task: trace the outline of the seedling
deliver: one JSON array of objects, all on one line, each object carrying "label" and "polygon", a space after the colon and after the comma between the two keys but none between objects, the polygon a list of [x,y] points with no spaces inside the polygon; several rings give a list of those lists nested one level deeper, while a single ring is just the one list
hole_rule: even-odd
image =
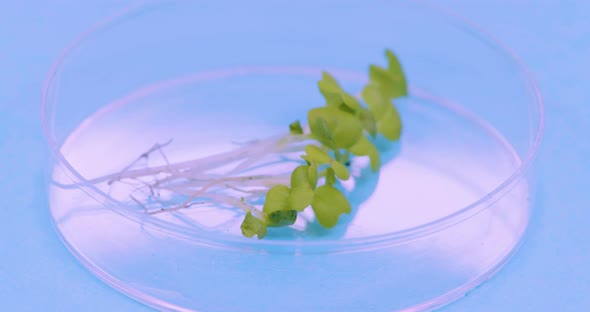
[{"label": "seedling", "polygon": [[[380,154],[373,142],[379,135],[393,142],[400,139],[402,122],[392,99],[407,96],[407,84],[402,68],[397,58],[391,50],[385,50],[388,67],[369,65],[369,81],[357,98],[344,90],[335,78],[327,72],[323,72],[317,86],[325,101],[325,105],[308,110],[306,126],[298,120],[288,125],[289,132],[277,137],[253,141],[231,151],[197,159],[155,167],[136,169],[127,168],[118,173],[95,179],[93,183],[104,182],[110,184],[127,180],[141,181],[143,187],[149,189],[148,200],[142,201],[132,196],[134,200],[141,204],[148,215],[175,211],[209,203],[239,208],[245,213],[241,227],[243,236],[264,238],[269,227],[282,227],[294,224],[299,214],[310,207],[320,225],[327,228],[333,227],[338,223],[340,216],[351,212],[351,204],[339,188],[340,182],[348,180],[351,174],[347,165],[353,157],[368,156],[372,171],[378,171],[380,167]],[[291,173],[265,174],[251,173],[257,164],[272,156],[295,164]],[[161,151],[162,146],[157,145],[142,157],[156,151]],[[284,155],[298,155],[292,159]],[[151,176],[149,181],[140,180]]]}]

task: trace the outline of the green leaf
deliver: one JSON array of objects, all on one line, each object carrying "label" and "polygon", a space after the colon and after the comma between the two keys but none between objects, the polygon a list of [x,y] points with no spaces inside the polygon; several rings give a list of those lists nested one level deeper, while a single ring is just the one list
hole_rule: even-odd
[{"label": "green leaf", "polygon": [[303,130],[299,121],[300,120],[296,120],[296,121],[292,123],[289,125],[290,133],[293,134],[303,134]]},{"label": "green leaf", "polygon": [[267,232],[267,225],[261,220],[253,216],[250,211],[248,211],[240,227],[242,234],[246,237],[250,238],[257,234],[259,239],[263,238]]},{"label": "green leaf", "polygon": [[343,180],[347,180],[350,176],[348,169],[341,163],[337,161],[324,151],[313,145],[309,145],[304,148],[308,157],[305,157],[313,163],[322,164],[326,164],[331,166],[335,172],[335,174],[339,179]]},{"label": "green leaf", "polygon": [[301,185],[303,186],[298,186],[291,189],[288,200],[289,207],[294,210],[300,212],[307,208],[311,204],[314,194],[314,190],[308,185]]},{"label": "green leaf", "polygon": [[314,189],[316,188],[318,180],[318,169],[316,164],[311,164],[308,169],[308,176],[311,188]]},{"label": "green leaf", "polygon": [[334,185],[337,181],[334,170],[332,167],[328,167],[325,171],[326,183],[328,185]]},{"label": "green leaf", "polygon": [[380,166],[380,156],[378,151],[374,144],[369,141],[364,135],[356,144],[348,150],[355,155],[360,156],[367,156],[370,158],[371,168],[373,171],[377,171]]},{"label": "green leaf", "polygon": [[338,107],[339,110],[344,112],[347,113],[351,114],[355,114],[355,111],[345,104],[343,103],[341,103]]},{"label": "green leaf", "polygon": [[290,184],[291,188],[297,187],[300,186],[306,186],[310,185],[309,174],[308,170],[309,166],[305,165],[301,165],[297,167],[296,167],[291,174],[290,180]]},{"label": "green leaf", "polygon": [[274,227],[279,227],[288,226],[294,224],[297,218],[297,211],[293,210],[279,210],[281,211],[276,211],[265,215],[265,219],[267,226]]},{"label": "green leaf", "polygon": [[357,110],[361,109],[362,107],[359,101],[353,96],[347,93],[339,84],[333,76],[326,72],[322,72],[322,79],[318,83],[318,87],[321,93],[326,100],[328,108],[329,107],[337,108],[342,111],[354,114]]},{"label": "green leaf", "polygon": [[388,99],[389,99],[401,96],[405,91],[405,87],[400,85],[395,79],[391,72],[383,68],[376,65],[371,65],[369,69],[370,82],[377,85],[381,94]]},{"label": "green leaf", "polygon": [[372,113],[368,110],[366,109],[362,109],[357,112],[357,117],[361,123],[363,127],[373,138],[376,137],[377,133],[377,122],[375,118]]},{"label": "green leaf", "polygon": [[327,106],[333,106],[338,107],[343,101],[341,97],[342,90],[335,78],[328,73],[323,71],[322,75],[322,79],[318,83],[318,87],[321,93],[325,97]]},{"label": "green leaf", "polygon": [[342,99],[344,104],[354,112],[355,112],[363,108],[358,100],[353,96],[343,91],[341,95]]},{"label": "green leaf", "polygon": [[324,151],[314,145],[309,145],[305,147],[305,153],[307,153],[307,158],[313,163],[321,165],[330,165],[336,176],[341,180],[348,180],[350,177],[350,173],[346,167],[341,163],[333,158]]},{"label": "green leaf", "polygon": [[267,193],[263,208],[263,212],[265,216],[265,220],[268,226],[285,226],[293,224],[296,219],[297,211],[291,208],[290,203],[291,205],[290,197],[292,189],[284,185],[274,185]]},{"label": "green leaf", "polygon": [[348,180],[350,177],[350,173],[346,167],[346,166],[339,162],[335,161],[334,160],[331,164],[336,176],[341,180]]},{"label": "green leaf", "polygon": [[[290,193],[288,199],[288,204],[290,208],[298,211],[302,211],[311,204],[313,196],[313,188],[315,188],[315,183],[312,188],[312,186],[309,175],[310,166],[303,165],[298,167],[291,173],[291,188]],[[316,170],[316,181],[317,179],[317,168]]]},{"label": "green leaf", "polygon": [[322,75],[322,79],[318,82],[318,86],[320,90],[320,92],[339,93],[343,90],[342,89],[336,79],[329,73],[323,70]]},{"label": "green leaf", "polygon": [[407,91],[407,82],[400,62],[396,55],[389,49],[386,49],[386,57],[388,61],[388,70],[392,76],[395,83],[398,87],[396,89],[399,91],[397,96],[406,96],[408,92]]},{"label": "green leaf", "polygon": [[309,123],[311,132],[314,137],[323,144],[330,147],[334,145],[334,140],[332,131],[329,127],[325,119],[319,117],[312,120],[314,121],[310,120]]},{"label": "green leaf", "polygon": [[289,210],[288,199],[290,191],[289,187],[282,185],[275,185],[267,192],[265,201],[263,207],[263,212],[266,214],[270,214],[276,211]]},{"label": "green leaf", "polygon": [[336,225],[341,214],[346,213],[350,213],[351,209],[350,204],[344,195],[336,188],[330,185],[323,185],[315,190],[314,198],[311,205],[315,215],[319,223],[326,228],[330,228]]},{"label": "green leaf", "polygon": [[330,164],[330,163],[335,160],[326,152],[314,145],[307,145],[305,148],[306,155],[308,160],[313,163],[324,164]]},{"label": "green leaf", "polygon": [[379,121],[377,127],[379,132],[388,139],[394,141],[398,140],[401,135],[402,127],[401,118],[396,108],[392,104],[384,115]]},{"label": "green leaf", "polygon": [[390,100],[383,97],[373,84],[368,84],[363,91],[363,98],[367,104],[370,111],[376,119],[377,123],[377,131],[390,140],[398,140],[401,134],[402,125],[401,123],[401,119],[397,110]]},{"label": "green leaf", "polygon": [[[311,109],[308,113],[309,125],[316,125],[315,128],[319,127],[318,120],[323,120],[330,131],[333,139],[333,148],[347,148],[353,145],[358,139],[361,134],[362,136],[362,127],[359,120],[355,116],[332,107],[323,107]],[[312,133],[326,131],[324,130],[316,129],[312,128]]]},{"label": "green leaf", "polygon": [[341,95],[338,93],[330,93],[324,92],[323,95],[326,101],[326,106],[329,107],[339,107],[343,102]]},{"label": "green leaf", "polygon": [[379,120],[382,115],[386,112],[389,106],[391,106],[390,102],[380,91],[378,86],[373,83],[369,83],[363,88],[362,93],[362,98],[366,103],[368,107],[370,112],[372,113],[376,120]]}]

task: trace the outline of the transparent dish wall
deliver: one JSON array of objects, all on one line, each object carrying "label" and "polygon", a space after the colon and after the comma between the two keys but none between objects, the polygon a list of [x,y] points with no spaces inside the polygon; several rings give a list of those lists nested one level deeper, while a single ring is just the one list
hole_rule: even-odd
[{"label": "transparent dish wall", "polygon": [[[47,78],[42,105],[43,121],[49,144],[54,153],[50,171],[50,210],[57,233],[75,257],[99,278],[136,300],[161,310],[232,311],[357,311],[432,310],[458,298],[488,278],[506,262],[522,242],[531,211],[531,166],[542,132],[542,103],[533,81],[517,59],[500,44],[468,23],[420,1],[314,2],[147,1],[124,10],[85,32],[66,49]],[[349,195],[355,209],[335,229],[326,231],[314,226],[275,231],[263,240],[242,238],[237,217],[209,210],[189,210],[155,216],[147,215],[109,187],[88,180],[119,170],[155,144],[174,139],[166,153],[168,161],[180,161],[228,149],[236,143],[263,138],[285,131],[294,119],[305,119],[306,110],[323,104],[315,85],[323,70],[330,71],[352,92],[364,84],[369,63],[384,63],[384,48],[391,48],[399,57],[410,84],[410,96],[397,102],[405,127],[400,143],[384,148],[384,164],[380,174],[361,177]],[[152,165],[164,160],[150,159]]]}]

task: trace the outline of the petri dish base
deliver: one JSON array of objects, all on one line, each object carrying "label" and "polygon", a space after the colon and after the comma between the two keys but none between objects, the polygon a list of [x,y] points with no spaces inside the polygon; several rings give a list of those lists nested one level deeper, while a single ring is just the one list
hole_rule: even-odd
[{"label": "petri dish base", "polygon": [[[482,97],[488,77],[474,80],[461,74],[462,65],[457,65],[457,80],[471,81],[471,90],[455,91],[453,79],[441,81],[437,73],[456,60],[440,58],[441,68],[433,68],[420,42],[401,40],[397,43],[412,83],[409,97],[395,101],[405,124],[399,143],[377,142],[382,155],[382,168],[377,174],[370,171],[364,158],[351,162],[352,181],[342,186],[354,209],[333,229],[324,229],[308,214],[290,228],[271,228],[265,240],[243,238],[239,228],[243,215],[239,210],[205,206],[148,216],[129,196],[130,186],[95,179],[123,169],[156,144],[166,145],[135,163],[136,168],[162,166],[231,150],[255,140],[284,134],[293,120],[305,120],[307,110],[323,103],[315,85],[323,70],[331,71],[348,89],[358,91],[367,78],[360,66],[348,66],[344,59],[333,64],[319,51],[317,60],[303,58],[258,63],[256,54],[242,66],[223,62],[218,66],[178,66],[178,73],[156,66],[153,77],[125,61],[135,79],[132,84],[119,85],[122,80],[106,80],[99,74],[110,69],[97,65],[121,56],[134,55],[155,38],[143,39],[124,49],[107,44],[114,36],[109,27],[132,33],[140,26],[183,11],[195,11],[204,7],[194,3],[161,4],[157,1],[135,7],[98,26],[101,32],[86,34],[75,46],[83,52],[68,49],[49,78],[43,104],[45,130],[56,157],[51,165],[49,191],[52,222],[65,245],[93,274],[121,292],[158,310],[191,311],[328,311],[413,311],[432,310],[457,299],[490,277],[511,257],[523,240],[531,212],[532,187],[527,172],[536,150],[542,128],[542,107],[533,83],[519,63],[503,49],[494,50],[500,68],[495,75],[505,74],[521,84],[506,83],[503,106],[519,103],[514,114],[502,114],[486,105],[499,99]],[[390,4],[406,14],[433,15],[439,19],[422,25],[425,32],[455,20],[424,4]],[[86,99],[94,76],[97,96],[82,106],[78,100]],[[187,41],[163,32],[158,40],[182,43]],[[489,40],[474,38],[476,48],[489,49]],[[274,173],[284,167],[280,164],[261,172]],[[419,52],[423,54],[404,54],[404,47]],[[426,67],[431,68],[427,76],[416,76]],[[181,16],[172,23],[189,23]],[[459,28],[460,35],[473,36]],[[475,71],[472,63],[464,68]],[[163,62],[175,69],[175,63]]]}]

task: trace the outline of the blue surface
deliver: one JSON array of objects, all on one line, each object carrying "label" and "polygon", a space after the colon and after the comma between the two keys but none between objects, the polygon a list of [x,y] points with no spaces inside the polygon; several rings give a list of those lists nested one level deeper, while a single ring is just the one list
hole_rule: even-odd
[{"label": "blue surface", "polygon": [[[472,292],[465,298],[443,309],[449,311],[590,311],[590,233],[590,200],[588,189],[590,185],[590,142],[584,133],[590,133],[590,57],[590,1],[492,0],[441,0],[439,3],[476,22],[496,35],[521,56],[536,76],[545,100],[547,114],[545,138],[537,165],[540,188],[537,197],[537,206],[526,242],[508,265],[490,281]],[[41,84],[45,74],[60,51],[72,38],[96,20],[126,5],[129,1],[102,0],[0,1],[0,192],[0,202],[3,212],[0,226],[0,311],[144,311],[148,309],[113,290],[94,277],[74,260],[55,235],[50,224],[44,182],[46,160],[49,155],[41,133],[39,107]]]}]

